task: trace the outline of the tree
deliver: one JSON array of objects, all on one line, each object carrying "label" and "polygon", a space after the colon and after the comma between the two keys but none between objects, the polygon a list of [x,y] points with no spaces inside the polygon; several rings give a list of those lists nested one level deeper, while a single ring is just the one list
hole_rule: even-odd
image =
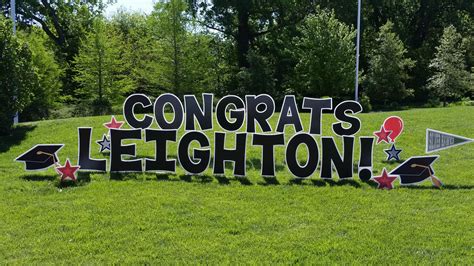
[{"label": "tree", "polygon": [[395,104],[399,103],[407,97],[412,95],[413,90],[406,88],[405,82],[409,79],[408,71],[415,65],[415,62],[406,56],[407,51],[404,46],[403,42],[399,38],[397,34],[393,32],[393,23],[389,21],[380,28],[376,42],[376,47],[369,55],[369,67],[366,79],[367,94],[373,103],[386,105],[389,103]]},{"label": "tree", "polygon": [[13,122],[13,118],[16,112],[20,112],[30,102],[32,90],[37,83],[37,78],[32,63],[31,53],[27,45],[15,37],[12,33],[11,23],[0,16],[0,103],[0,135],[8,134],[12,128]]},{"label": "tree", "polygon": [[433,59],[430,64],[430,67],[434,72],[433,76],[428,80],[428,88],[433,91],[435,95],[441,98],[445,102],[448,100],[458,100],[468,92],[469,88],[469,73],[466,68],[465,57],[466,52],[463,43],[462,37],[456,30],[455,26],[450,26],[445,28],[439,45],[436,49],[437,51]]},{"label": "tree", "polygon": [[157,91],[157,85],[156,78],[160,72],[158,68],[154,68],[161,56],[159,52],[156,48],[156,41],[153,37],[148,17],[137,12],[130,13],[120,9],[112,18],[109,24],[121,37],[127,50],[130,51],[129,61],[130,67],[130,77],[133,79],[135,87],[133,92],[140,93],[153,93]]},{"label": "tree", "polygon": [[216,0],[210,1],[188,0],[191,4],[192,10],[201,18],[201,24],[208,28],[222,33],[228,38],[232,38],[235,42],[236,46],[237,60],[239,68],[249,68],[248,53],[257,38],[271,32],[280,30],[290,25],[293,25],[303,20],[310,11],[315,9],[314,1],[308,0],[286,1],[288,0],[264,1],[242,0]]},{"label": "tree", "polygon": [[190,93],[199,94],[205,92],[214,92],[217,88],[217,77],[218,75],[216,67],[216,58],[215,51],[212,50],[213,37],[202,33],[188,33],[184,50],[184,66],[183,68],[185,72],[182,84],[183,88],[183,93]]},{"label": "tree", "polygon": [[293,81],[291,83],[291,90],[297,93],[300,97],[307,96],[312,96],[316,97],[327,96],[340,97],[348,94],[353,90],[353,86],[355,63],[354,57],[355,53],[355,48],[354,44],[355,32],[352,28],[337,20],[334,12],[321,10],[317,15],[310,15],[299,28],[302,37],[296,38],[296,56],[299,61],[296,67]]},{"label": "tree", "polygon": [[77,93],[84,101],[92,100],[94,112],[100,114],[108,111],[111,104],[119,104],[126,92],[130,91],[133,87],[133,82],[127,74],[129,70],[128,61],[128,55],[121,40],[114,31],[106,27],[106,22],[99,18],[94,21],[94,30],[88,34],[86,38],[81,44],[78,55],[74,58],[75,70],[77,74],[74,79],[81,85]]},{"label": "tree", "polygon": [[61,77],[63,72],[56,60],[53,51],[48,46],[48,37],[38,28],[32,28],[31,32],[22,36],[28,44],[32,54],[32,64],[35,72],[38,78],[38,82],[31,92],[33,93],[31,103],[25,107],[21,114],[21,118],[26,121],[37,120],[47,118],[51,109],[55,107],[60,100]]},{"label": "tree", "polygon": [[[16,0],[16,10],[18,22],[20,27],[35,27],[39,25],[40,27],[55,45],[56,57],[61,64],[64,70],[62,91],[66,94],[73,96],[73,92],[77,86],[74,82],[72,67],[73,58],[77,55],[80,42],[91,29],[94,18],[101,13],[105,6],[104,2],[110,2],[101,0],[74,0],[66,1],[62,0],[58,1],[42,0]],[[10,7],[10,0],[0,0],[0,8],[4,14],[8,14]]]},{"label": "tree", "polygon": [[186,3],[180,0],[172,0],[166,3],[157,3],[152,14],[152,25],[155,35],[158,39],[158,44],[160,47],[163,63],[162,72],[164,75],[163,86],[170,89],[176,94],[181,95],[183,87],[181,83],[184,75],[185,74],[183,66],[184,54],[184,48],[186,41],[186,27],[188,18],[186,16],[185,12],[187,8]]},{"label": "tree", "polygon": [[220,43],[231,44],[225,57],[225,61],[219,63],[227,66],[219,69],[226,71],[218,73],[220,77],[224,77],[221,82],[224,89],[218,88],[223,94],[227,92],[240,94],[264,92],[278,94],[282,94],[281,90],[284,78],[293,67],[292,61],[289,65],[289,59],[280,55],[289,55],[284,49],[288,43],[270,43],[274,39],[284,40],[275,36],[285,32],[289,28],[294,28],[309,14],[315,11],[315,2],[311,0],[303,0],[289,1],[285,0],[265,1],[243,0],[215,0],[211,1],[195,0],[188,0],[194,16],[202,27],[206,28],[220,36]]},{"label": "tree", "polygon": [[[61,48],[66,48],[71,45],[70,38],[77,38],[73,28],[83,24],[82,23],[76,24],[81,20],[88,19],[93,13],[98,14],[105,6],[101,0],[94,0],[80,1],[76,0],[70,1],[27,0],[23,0],[21,1],[17,1],[16,12],[19,16],[18,18],[20,23],[25,24],[32,24],[36,23],[40,25],[43,31]],[[10,1],[5,1],[1,7],[4,12],[8,14],[10,7]]]},{"label": "tree", "polygon": [[214,58],[210,49],[212,38],[200,32],[195,31],[196,27],[190,17],[185,13],[187,6],[185,2],[181,0],[172,0],[166,3],[157,3],[150,19],[151,35],[146,42],[150,44],[148,52],[154,54],[153,60],[142,61],[140,71],[135,71],[155,84],[156,92],[170,91],[178,95],[182,95],[186,93],[195,93],[205,91],[211,89],[215,83],[215,74],[213,62]]}]

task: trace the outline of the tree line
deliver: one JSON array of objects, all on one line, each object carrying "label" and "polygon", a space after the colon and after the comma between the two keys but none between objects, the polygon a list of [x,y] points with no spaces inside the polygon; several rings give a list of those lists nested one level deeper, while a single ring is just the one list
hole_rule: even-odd
[{"label": "tree line", "polygon": [[[210,1],[172,0],[157,3],[149,15],[121,10],[110,17],[104,17],[104,11],[109,2],[101,0],[78,0],[64,1],[30,0],[17,1],[18,32],[13,36],[9,0],[0,0],[0,81],[0,131],[4,133],[10,131],[13,113],[20,111],[21,121],[72,116],[116,113],[127,94],[139,92],[154,96],[170,91],[179,96],[212,92],[217,96],[268,93],[280,102],[286,94],[294,94],[299,100],[304,97],[333,97],[336,101],[354,98],[355,62],[355,46],[357,1],[329,0],[214,0]],[[436,105],[472,99],[474,90],[474,2],[467,0],[448,1],[438,0],[374,1],[363,1],[361,37],[360,100],[365,109],[391,109],[406,105]]]}]

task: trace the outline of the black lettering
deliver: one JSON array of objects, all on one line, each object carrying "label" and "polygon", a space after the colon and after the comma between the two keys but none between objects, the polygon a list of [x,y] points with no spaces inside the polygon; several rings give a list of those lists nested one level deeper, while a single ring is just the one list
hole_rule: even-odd
[{"label": "black lettering", "polygon": [[261,172],[263,176],[275,176],[275,166],[274,147],[277,145],[284,145],[284,134],[265,135],[263,134],[254,134],[253,137],[252,145],[257,145],[262,146],[262,170]]},{"label": "black lettering", "polygon": [[213,168],[214,174],[223,175],[225,166],[225,161],[230,161],[234,162],[234,167],[233,174],[239,176],[246,176],[246,143],[247,133],[236,133],[236,140],[235,149],[225,149],[225,140],[228,133],[216,132],[215,133],[214,162],[214,166]]}]

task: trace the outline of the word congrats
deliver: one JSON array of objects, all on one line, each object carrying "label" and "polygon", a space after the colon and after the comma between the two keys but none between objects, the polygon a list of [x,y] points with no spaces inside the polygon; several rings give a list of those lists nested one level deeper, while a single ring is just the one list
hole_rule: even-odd
[{"label": "word congrats", "polygon": [[[275,146],[284,146],[286,167],[297,178],[307,178],[314,174],[320,164],[320,178],[332,178],[334,170],[340,178],[353,178],[355,136],[361,128],[361,120],[354,115],[362,111],[361,105],[355,101],[344,101],[333,107],[333,99],[304,98],[299,109],[294,95],[285,95],[275,129],[268,121],[275,115],[276,108],[274,99],[268,94],[246,95],[244,99],[234,95],[227,95],[214,103],[214,95],[205,93],[200,101],[193,95],[185,95],[182,102],[175,94],[165,93],[156,98],[154,102],[145,94],[132,94],[123,103],[123,113],[125,120],[131,129],[110,129],[110,161],[107,169],[108,160],[91,158],[90,152],[92,127],[78,127],[79,139],[78,163],[81,171],[140,172],[175,172],[177,163],[189,174],[202,174],[212,163],[213,175],[224,175],[225,162],[233,162],[233,175],[246,176],[246,164],[247,144],[261,147],[261,176],[275,176]],[[372,176],[372,160],[374,137],[359,137],[360,155],[358,163],[358,175],[363,180],[369,180]],[[332,113],[337,121],[332,124],[332,132],[342,139],[342,152],[338,149],[333,136],[324,136],[322,130],[322,113]],[[137,158],[136,144],[122,144],[129,140],[151,142],[155,144],[155,158]],[[213,132],[214,141],[213,148],[205,131],[214,130],[214,117],[222,131]],[[177,143],[177,158],[169,158],[169,145],[172,141]],[[303,125],[299,111],[309,112],[310,120],[309,125]],[[307,147],[306,158],[297,158],[297,152],[300,147]],[[286,126],[294,127],[295,134],[289,136],[284,134]],[[147,114],[137,115],[138,108],[153,111],[153,115]],[[235,140],[232,148],[226,147],[225,142],[231,137]],[[178,130],[182,128],[184,123],[184,133],[178,140]],[[167,119],[165,109],[171,111]],[[320,137],[320,144],[316,141],[316,136]],[[132,157],[125,160],[124,156]]]}]

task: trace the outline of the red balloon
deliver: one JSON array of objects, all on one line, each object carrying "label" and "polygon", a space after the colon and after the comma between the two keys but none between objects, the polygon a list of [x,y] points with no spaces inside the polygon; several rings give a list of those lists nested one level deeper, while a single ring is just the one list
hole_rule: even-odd
[{"label": "red balloon", "polygon": [[402,133],[404,125],[403,121],[400,117],[396,116],[391,116],[386,119],[385,120],[383,124],[384,129],[388,131],[392,131],[389,135],[391,142],[395,142],[395,139]]}]

